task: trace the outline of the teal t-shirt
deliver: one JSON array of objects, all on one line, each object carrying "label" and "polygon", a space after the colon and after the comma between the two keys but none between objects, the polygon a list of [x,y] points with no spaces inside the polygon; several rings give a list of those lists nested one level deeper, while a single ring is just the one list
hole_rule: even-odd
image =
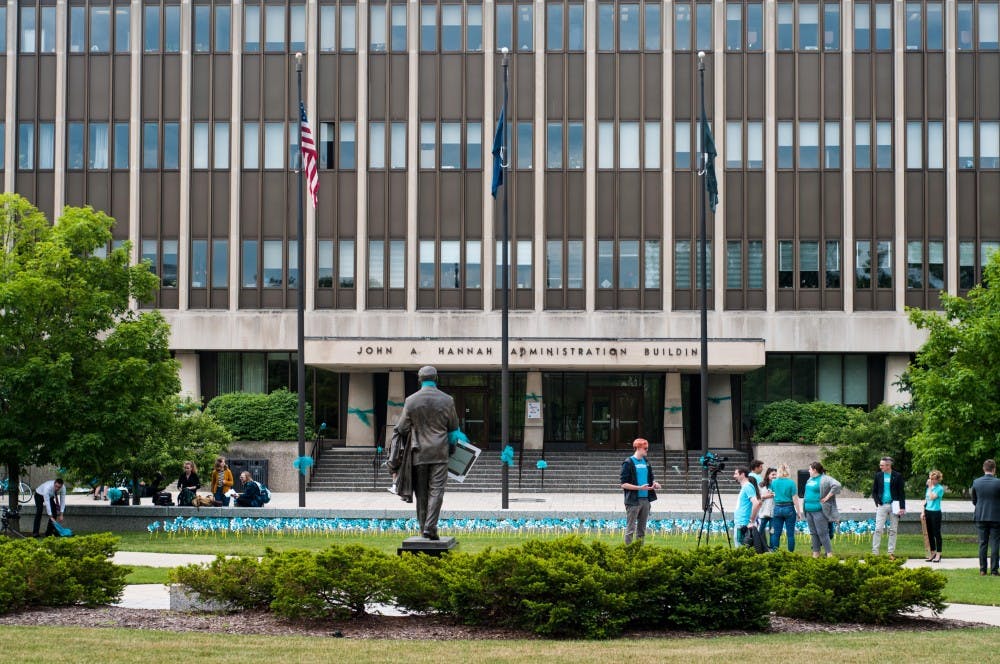
[{"label": "teal t-shirt", "polygon": [[883,473],[883,485],[882,504],[887,505],[891,504],[892,500],[891,495],[891,473]]},{"label": "teal t-shirt", "polygon": [[792,503],[797,490],[796,483],[789,478],[781,477],[772,480],[770,487],[774,494],[774,500],[775,504],[788,503]]},{"label": "teal t-shirt", "polygon": [[822,510],[822,505],[820,501],[821,493],[821,476],[819,476],[809,478],[805,485],[804,500],[804,510],[807,512],[817,512]]},{"label": "teal t-shirt", "polygon": [[738,498],[737,507],[734,516],[734,523],[737,528],[748,525],[753,507],[751,498],[756,497],[755,489],[751,482],[747,482],[741,489]]},{"label": "teal t-shirt", "polygon": [[943,496],[943,488],[940,484],[933,487],[928,487],[925,492],[925,511],[941,511],[941,500]]},{"label": "teal t-shirt", "polygon": [[[645,486],[648,482],[648,463],[643,459],[639,459],[633,456],[632,459],[636,469],[637,486]],[[648,490],[638,490],[638,497],[643,498],[648,498]]]}]

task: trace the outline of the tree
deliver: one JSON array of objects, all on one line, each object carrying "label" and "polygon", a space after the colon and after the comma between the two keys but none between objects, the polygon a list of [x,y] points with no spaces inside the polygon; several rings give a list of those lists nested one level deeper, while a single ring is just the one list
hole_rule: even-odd
[{"label": "tree", "polygon": [[[20,466],[54,463],[68,468],[95,469],[104,461],[132,453],[154,431],[170,423],[172,396],[179,390],[178,369],[168,350],[169,328],[159,312],[137,312],[130,303],[150,300],[159,281],[146,264],[129,265],[129,243],[107,252],[114,220],[90,208],[66,208],[54,227],[22,196],[3,193],[0,198],[0,454],[16,489]],[[10,505],[16,505],[16,494],[10,493]]]},{"label": "tree", "polygon": [[912,395],[914,404],[924,414],[922,426],[910,442],[915,466],[921,470],[938,469],[944,474],[946,484],[952,488],[967,489],[974,478],[980,476],[983,460],[1000,456],[1000,293],[995,286],[1000,283],[1000,252],[995,252],[984,269],[983,283],[973,288],[965,298],[941,293],[942,313],[909,309],[910,321],[920,329],[928,330],[928,338],[903,376],[902,382]]},{"label": "tree", "polygon": [[894,461],[893,469],[902,473],[908,481],[908,492],[912,495],[925,483],[921,477],[912,474],[912,459],[906,447],[907,442],[919,428],[921,419],[920,413],[905,409],[893,408],[883,403],[870,413],[853,409],[846,425],[836,428],[826,428],[819,434],[818,441],[824,448],[822,463],[831,476],[835,477],[847,488],[870,497],[875,476],[881,457],[890,456]]}]

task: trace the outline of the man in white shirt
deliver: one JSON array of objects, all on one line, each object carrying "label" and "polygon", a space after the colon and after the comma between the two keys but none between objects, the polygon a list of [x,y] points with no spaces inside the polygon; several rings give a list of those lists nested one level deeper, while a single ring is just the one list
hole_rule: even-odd
[{"label": "man in white shirt", "polygon": [[38,537],[43,511],[49,518],[45,536],[49,536],[55,533],[53,523],[57,521],[62,522],[65,503],[66,491],[63,479],[58,478],[45,482],[36,488],[34,496],[36,509],[32,537]]}]

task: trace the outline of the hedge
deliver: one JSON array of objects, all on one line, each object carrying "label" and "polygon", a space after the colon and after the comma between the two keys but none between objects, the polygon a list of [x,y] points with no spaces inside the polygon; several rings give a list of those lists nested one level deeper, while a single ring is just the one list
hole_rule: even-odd
[{"label": "hedge", "polygon": [[[234,392],[217,396],[208,403],[205,411],[212,415],[237,440],[262,441],[283,441],[298,440],[298,395],[283,388],[267,394]],[[308,423],[312,421],[312,407],[307,403],[305,415],[307,439],[313,437],[312,428]]]},{"label": "hedge", "polygon": [[761,409],[755,417],[753,438],[754,442],[791,442],[803,444],[816,444],[820,433],[828,428],[837,429],[848,426],[851,414],[857,410],[843,405],[819,401],[804,403],[791,400],[784,400],[768,404]]},{"label": "hedge", "polygon": [[369,603],[390,603],[411,612],[438,614],[466,624],[512,627],[551,637],[610,638],[629,630],[682,629],[692,631],[729,629],[758,630],[768,627],[771,611],[783,616],[823,621],[883,623],[916,608],[943,609],[944,576],[928,569],[903,569],[901,560],[815,559],[784,553],[758,555],[746,548],[734,550],[717,547],[686,551],[651,546],[594,544],[572,536],[553,540],[531,540],[520,546],[469,554],[456,552],[438,558],[411,554],[395,557],[356,545],[334,545],[323,551],[268,551],[264,558],[218,559],[209,566],[189,566],[173,570],[170,578],[209,599],[228,603],[234,608],[267,608],[287,618],[363,616]]},{"label": "hedge", "polygon": [[108,534],[101,534],[69,538],[17,539],[0,539],[0,614],[35,607],[108,604],[117,601],[123,592],[129,568],[114,565],[111,559],[119,539]]}]

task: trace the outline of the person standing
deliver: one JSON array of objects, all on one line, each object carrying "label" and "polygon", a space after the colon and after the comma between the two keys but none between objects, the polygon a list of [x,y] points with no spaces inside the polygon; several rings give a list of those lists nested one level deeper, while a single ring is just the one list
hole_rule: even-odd
[{"label": "person standing", "polygon": [[641,544],[644,540],[646,524],[650,510],[650,503],[657,499],[655,491],[661,489],[661,485],[655,481],[652,468],[646,459],[648,452],[648,441],[638,437],[633,443],[634,454],[622,463],[620,475],[621,488],[624,492],[624,501],[626,509],[626,523],[624,539],[626,545],[637,538]]},{"label": "person standing", "polygon": [[984,475],[973,482],[971,489],[971,499],[975,507],[974,518],[978,530],[979,540],[979,555],[980,575],[987,575],[987,559],[988,547],[991,548],[990,567],[992,576],[1000,576],[1000,480],[996,476],[996,462],[992,459],[987,459],[983,465]]},{"label": "person standing", "polygon": [[768,467],[763,474],[763,479],[758,485],[761,506],[758,513],[760,531],[765,543],[769,544],[771,533],[770,529],[773,517],[774,509],[774,494],[771,486],[772,482],[777,476],[777,468]]},{"label": "person standing", "polygon": [[448,475],[447,464],[452,445],[465,438],[460,429],[454,399],[437,388],[438,374],[434,366],[424,366],[417,372],[422,389],[407,397],[395,428],[402,436],[410,434],[412,482],[421,534],[425,539],[438,540],[438,522]]},{"label": "person standing", "polygon": [[880,470],[875,474],[872,494],[876,507],[875,529],[873,534],[872,549],[872,555],[879,555],[883,529],[888,525],[889,534],[888,539],[887,552],[890,559],[894,559],[899,518],[905,515],[905,493],[903,476],[899,472],[892,469],[893,461],[891,457],[885,456],[880,461]]},{"label": "person standing", "polygon": [[750,530],[756,528],[756,521],[761,504],[758,487],[748,468],[744,466],[739,466],[734,471],[733,477],[740,485],[740,490],[737,500],[737,505],[734,515],[734,524],[737,534],[739,545],[751,546]]},{"label": "person standing", "polygon": [[45,533],[46,537],[55,534],[55,528],[53,524],[55,521],[62,522],[64,517],[64,510],[66,491],[64,481],[61,477],[45,482],[37,487],[34,493],[35,513],[32,536],[38,538],[43,512],[48,518],[48,523]]},{"label": "person standing", "polygon": [[764,476],[764,470],[765,466],[764,462],[758,459],[754,459],[750,464],[749,468],[750,470],[749,476],[753,478],[756,482],[756,486],[759,488],[763,484]]},{"label": "person standing", "polygon": [[828,504],[840,490],[840,484],[829,477],[824,485],[825,469],[820,462],[812,462],[809,467],[810,478],[805,485],[803,504],[805,516],[810,530],[812,557],[819,558],[821,547],[827,557],[833,557],[832,549],[829,534]]},{"label": "person standing", "polygon": [[210,478],[210,484],[214,499],[217,502],[222,506],[228,507],[230,502],[230,497],[226,494],[232,489],[234,482],[233,474],[228,466],[224,457],[218,456]]},{"label": "person standing", "polygon": [[944,488],[940,483],[943,478],[942,472],[933,469],[929,474],[926,486],[923,515],[926,525],[930,550],[926,562],[940,562],[942,549],[941,525],[942,521],[941,500],[944,494]]},{"label": "person standing", "polygon": [[790,471],[787,464],[779,464],[777,471],[777,477],[769,483],[773,494],[774,513],[772,519],[772,528],[770,546],[771,550],[777,550],[779,547],[782,530],[786,531],[786,544],[789,552],[795,552],[795,526],[797,517],[801,518],[803,513],[800,500],[798,496],[796,483],[790,477]]}]

